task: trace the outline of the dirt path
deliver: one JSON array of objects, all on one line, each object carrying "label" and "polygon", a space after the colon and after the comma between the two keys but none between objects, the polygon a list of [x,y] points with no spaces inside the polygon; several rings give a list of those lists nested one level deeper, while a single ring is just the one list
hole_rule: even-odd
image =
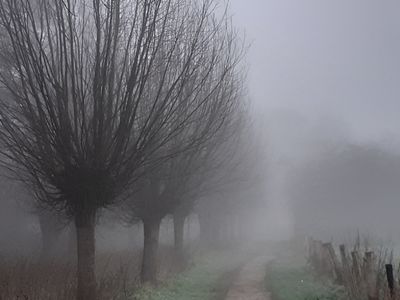
[{"label": "dirt path", "polygon": [[265,284],[264,279],[265,277],[266,265],[272,258],[264,256],[253,259],[244,265],[236,279],[233,283],[227,295],[226,300],[270,300],[270,296],[266,293],[265,288]]}]

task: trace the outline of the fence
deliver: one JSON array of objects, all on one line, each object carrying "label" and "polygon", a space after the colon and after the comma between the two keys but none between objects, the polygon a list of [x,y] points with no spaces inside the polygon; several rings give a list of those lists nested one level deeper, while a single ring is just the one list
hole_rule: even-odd
[{"label": "fence", "polygon": [[308,262],[319,275],[328,277],[344,287],[348,294],[351,300],[400,300],[400,283],[399,268],[394,268],[393,263],[393,254],[387,250],[381,249],[378,251],[372,251],[366,247],[363,249],[358,243],[349,251],[346,245],[342,244],[336,250],[332,243],[324,243],[320,240],[308,239]]}]

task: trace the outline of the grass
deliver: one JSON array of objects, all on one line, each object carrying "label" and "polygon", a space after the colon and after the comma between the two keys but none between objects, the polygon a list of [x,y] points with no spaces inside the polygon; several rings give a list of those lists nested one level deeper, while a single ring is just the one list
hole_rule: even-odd
[{"label": "grass", "polygon": [[[234,271],[245,257],[239,253],[233,252],[223,252],[219,251],[195,256],[196,260],[191,268],[177,275],[173,263],[173,248],[163,247],[160,251],[160,270],[159,278],[162,283],[158,288],[146,287],[141,287],[138,279],[140,266],[140,250],[109,254],[98,254],[96,260],[98,296],[98,300],[223,300],[231,281]],[[20,258],[0,258],[0,299],[58,300],[70,300],[75,298],[76,288],[76,263],[68,259],[57,259],[50,261],[40,261],[36,259]]]},{"label": "grass", "polygon": [[345,300],[344,293],[342,288],[324,279],[316,278],[310,269],[306,266],[305,262],[288,260],[284,262],[276,261],[272,262],[267,268],[266,283],[266,287],[272,295],[273,300]]},{"label": "grass", "polygon": [[242,258],[236,254],[223,253],[214,253],[200,259],[193,268],[179,275],[162,286],[158,288],[147,287],[140,290],[132,297],[132,300],[217,300],[222,299],[226,291],[226,287],[231,282],[227,282],[226,274],[229,274],[228,279],[232,277],[232,273],[237,267]]},{"label": "grass", "polygon": [[[72,259],[55,258],[54,260],[45,261],[41,261],[34,258],[24,258],[20,257],[10,258],[4,258],[0,257],[0,299],[56,300],[68,300],[75,299],[76,289],[76,262]],[[127,300],[140,283],[138,279],[140,268],[141,249],[137,249],[130,251],[115,252],[111,254],[107,253],[98,253],[96,258],[97,280],[97,299],[102,300]],[[161,257],[160,274],[161,279],[171,275],[173,251],[167,247],[162,247],[160,253]]]}]

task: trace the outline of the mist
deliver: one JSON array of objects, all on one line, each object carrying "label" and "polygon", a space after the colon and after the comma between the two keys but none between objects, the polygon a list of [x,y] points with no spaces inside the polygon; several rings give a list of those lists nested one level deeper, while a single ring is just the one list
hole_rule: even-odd
[{"label": "mist", "polygon": [[[266,149],[269,158],[274,162],[268,171],[279,182],[285,181],[291,174],[301,172],[298,166],[314,164],[324,155],[328,157],[334,152],[341,152],[348,145],[355,146],[380,152],[383,157],[396,157],[399,153],[399,126],[398,113],[400,109],[398,99],[400,91],[397,82],[399,75],[399,23],[398,12],[399,4],[395,1],[378,2],[374,1],[252,1],[248,2],[232,1],[233,20],[245,28],[251,44],[247,59],[249,63],[249,93],[252,100],[254,119],[268,145]],[[281,215],[282,230],[287,233],[294,231],[295,205],[304,205],[297,202],[296,195],[287,195],[287,188],[275,186],[267,180],[272,187],[268,190],[283,190],[269,200]],[[354,212],[354,207],[365,205],[362,199],[348,199],[349,210],[355,214],[347,230],[362,230],[366,222],[372,220],[368,216]],[[397,210],[396,202],[383,202],[387,195],[381,195],[376,200],[390,211]],[[378,212],[375,218],[381,222],[392,218]],[[321,229],[321,224],[315,219],[315,227]],[[337,225],[344,221],[337,217]],[[389,231],[396,231],[392,224]],[[342,202],[338,200],[338,206],[343,206]],[[371,157],[371,162],[379,159]],[[312,206],[303,210],[312,210]]]},{"label": "mist", "polygon": [[[287,260],[291,268],[309,268],[303,276],[314,276],[312,284],[326,286],[331,283],[346,291],[331,299],[362,300],[388,300],[381,295],[393,295],[396,285],[372,289],[380,269],[398,259],[386,253],[400,253],[400,239],[398,215],[400,208],[400,84],[400,5],[399,1],[347,0],[329,1],[307,0],[201,0],[136,1],[126,0],[93,1],[93,5],[77,0],[53,4],[48,1],[4,0],[0,6],[0,274],[0,299],[156,299],[171,287],[173,299],[193,299],[179,291],[170,280],[186,290],[196,290],[186,285],[198,271],[209,280],[203,290],[212,291],[195,299],[216,300],[258,299],[249,286],[265,286],[262,300],[293,300],[279,295],[279,291],[287,288],[274,287],[274,276],[283,270],[280,260]],[[368,287],[368,293],[357,299],[349,281]],[[371,252],[374,260],[355,270],[355,257],[369,261]],[[366,270],[365,280],[350,277]],[[328,278],[329,284],[318,280],[319,275]],[[311,294],[318,299],[330,296]]]}]

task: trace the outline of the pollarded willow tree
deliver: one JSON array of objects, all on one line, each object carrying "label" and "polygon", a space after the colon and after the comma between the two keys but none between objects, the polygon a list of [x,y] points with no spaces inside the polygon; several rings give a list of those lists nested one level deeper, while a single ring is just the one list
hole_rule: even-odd
[{"label": "pollarded willow tree", "polygon": [[[225,125],[213,138],[209,140],[201,147],[201,156],[195,151],[186,153],[185,158],[181,163],[181,168],[175,168],[176,179],[175,186],[175,196],[178,202],[172,213],[174,225],[174,238],[175,252],[179,261],[184,262],[184,226],[186,219],[190,214],[196,213],[196,206],[212,206],[208,204],[216,194],[226,194],[225,191],[234,183],[240,185],[241,181],[234,177],[235,171],[239,169],[245,171],[241,162],[244,157],[239,151],[247,126],[247,114],[246,107],[242,105],[225,120]],[[210,227],[212,231],[212,223]]]},{"label": "pollarded willow tree", "polygon": [[255,139],[253,126],[249,123],[248,111],[241,109],[232,116],[228,126],[215,137],[218,143],[211,142],[206,146],[203,157],[195,157],[198,172],[192,174],[185,184],[185,199],[174,212],[174,227],[177,241],[176,245],[177,249],[182,249],[182,225],[189,214],[196,213],[199,221],[201,241],[208,247],[218,246],[218,244],[228,242],[238,230],[241,222],[245,224],[246,220],[240,220],[241,213],[252,209],[260,195],[249,195],[250,190],[259,190],[263,184],[260,177],[265,171],[265,155],[257,150],[263,149]]},{"label": "pollarded willow tree", "polygon": [[[138,188],[139,192],[125,203],[123,209],[126,220],[135,222],[139,219],[143,222],[144,232],[144,251],[141,276],[143,282],[156,281],[158,240],[161,220],[167,215],[173,213],[183,200],[183,187],[192,173],[200,172],[195,162],[194,156],[201,156],[205,147],[211,143],[219,143],[217,138],[222,130],[229,126],[232,118],[241,108],[241,101],[243,97],[241,60],[243,56],[243,45],[237,35],[226,14],[217,15],[215,1],[205,1],[200,4],[193,4],[194,15],[182,10],[182,35],[186,37],[179,46],[180,55],[167,60],[157,56],[156,61],[160,63],[160,69],[168,68],[170,72],[181,68],[182,61],[180,56],[185,56],[192,52],[193,41],[199,44],[196,55],[197,69],[191,75],[186,85],[179,96],[178,101],[186,102],[185,99],[193,99],[193,103],[188,106],[182,106],[174,112],[175,116],[174,121],[185,125],[178,135],[174,134],[171,138],[171,142],[163,147],[158,148],[154,155],[176,153],[167,163],[160,164],[156,168],[150,167]],[[170,130],[167,125],[155,140],[170,135]],[[158,92],[156,88],[147,91],[150,99]],[[161,74],[157,72],[154,76],[156,82]],[[200,109],[194,110],[190,107],[194,104]]]},{"label": "pollarded willow tree", "polygon": [[[202,112],[217,108],[218,104],[208,105],[215,98],[209,83],[216,87],[221,85],[213,82],[214,66],[223,64],[225,57],[218,52],[221,48],[208,46],[215,45],[221,24],[206,25],[215,8],[212,0],[197,1],[189,0],[95,0],[91,1],[79,0],[54,1],[50,0],[2,0],[0,4],[0,25],[6,33],[6,46],[1,54],[7,66],[0,71],[2,86],[8,91],[1,101],[0,120],[1,161],[35,192],[38,205],[60,211],[74,220],[77,232],[78,276],[77,300],[96,300],[95,261],[95,223],[98,210],[114,204],[121,199],[131,195],[148,171],[167,162],[176,155],[198,143],[199,136],[190,135],[191,124],[198,124]],[[225,72],[230,72],[231,64],[227,59]],[[226,50],[231,41],[225,40]],[[220,81],[225,76],[222,71]]]}]

